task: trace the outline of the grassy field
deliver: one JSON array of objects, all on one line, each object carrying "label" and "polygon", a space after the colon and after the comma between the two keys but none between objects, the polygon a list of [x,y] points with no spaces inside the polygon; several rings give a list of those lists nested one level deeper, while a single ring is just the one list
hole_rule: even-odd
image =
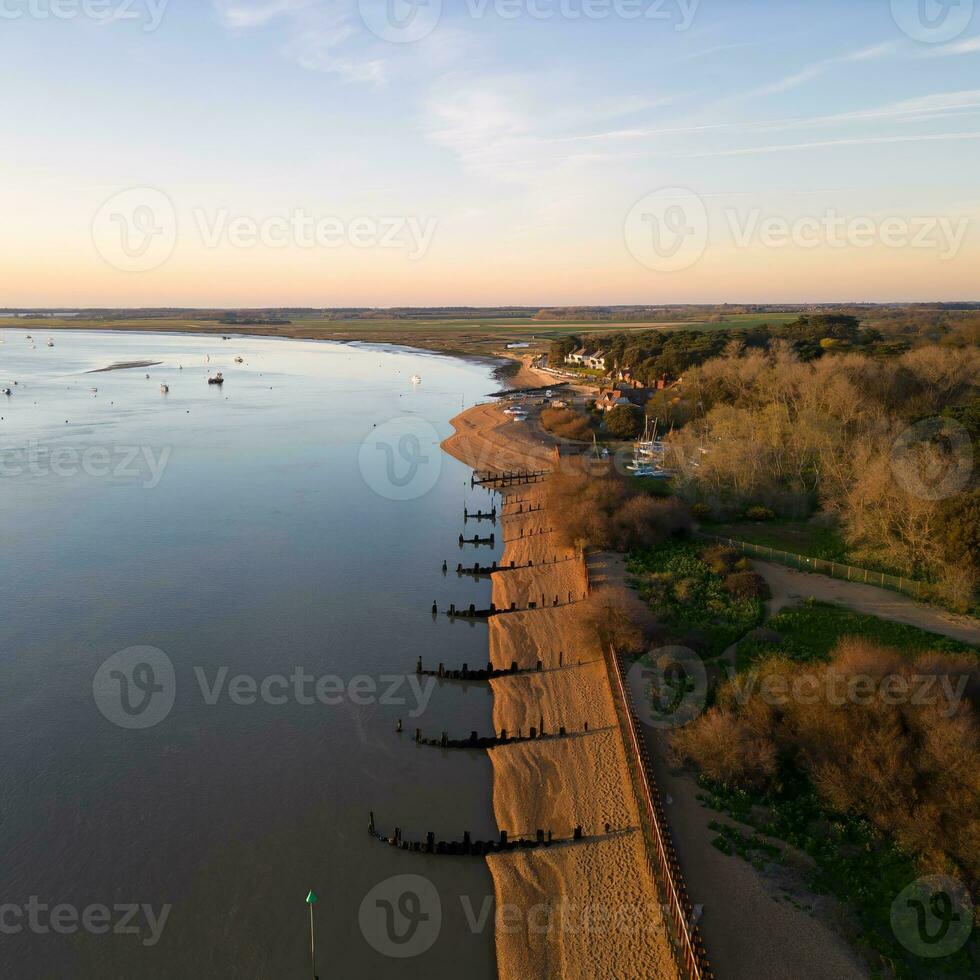
[{"label": "grassy field", "polygon": [[65,329],[100,329],[250,335],[400,344],[453,353],[483,355],[498,353],[513,343],[530,343],[532,350],[545,350],[553,339],[573,333],[601,334],[625,331],[636,332],[654,329],[671,330],[710,330],[726,328],[744,328],[794,319],[798,314],[733,314],[718,322],[696,319],[680,322],[611,322],[607,320],[537,320],[530,316],[458,318],[433,316],[416,318],[336,319],[318,315],[296,316],[287,324],[227,324],[212,316],[189,314],[158,317],[135,311],[131,314],[91,317],[55,317],[38,319],[0,318],[0,328],[22,329],[26,332]]},{"label": "grassy field", "polygon": [[779,652],[801,662],[826,660],[839,640],[846,636],[857,636],[869,639],[911,655],[924,651],[967,652],[980,653],[974,648],[952,639],[927,632],[914,627],[854,612],[832,604],[809,601],[801,606],[784,610],[767,622],[765,628],[779,634],[779,641],[768,642],[747,638],[739,644],[738,657],[739,668],[743,669],[759,658]]},{"label": "grassy field", "polygon": [[847,559],[847,545],[835,529],[797,521],[774,521],[765,523],[743,522],[705,525],[704,530],[710,533],[813,558],[846,563]]}]

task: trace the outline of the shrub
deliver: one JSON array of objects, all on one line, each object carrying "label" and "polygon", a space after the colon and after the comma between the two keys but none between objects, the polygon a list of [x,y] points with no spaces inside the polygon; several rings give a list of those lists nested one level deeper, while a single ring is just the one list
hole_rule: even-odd
[{"label": "shrub", "polygon": [[578,441],[586,441],[592,439],[593,433],[588,418],[580,413],[570,409],[544,408],[541,413],[541,422],[544,429],[560,438]]},{"label": "shrub", "polygon": [[645,649],[647,635],[635,614],[636,597],[627,589],[621,587],[603,588],[575,607],[574,624],[588,645],[597,644],[604,652],[611,646],[620,652],[628,654],[639,654]]},{"label": "shrub", "polygon": [[[974,655],[927,652],[913,658],[863,638],[843,638],[827,663],[801,664],[778,654],[758,664],[758,672],[744,672],[721,688],[716,706],[671,738],[675,761],[693,763],[712,779],[756,791],[776,790],[775,759],[784,759],[789,769],[808,777],[825,807],[842,814],[862,815],[894,839],[904,852],[918,856],[929,870],[975,876],[980,872],[980,820],[976,808],[980,790],[980,722],[974,700],[980,680],[980,667]],[[905,682],[909,697],[886,696],[898,678]],[[916,678],[939,676],[943,682],[927,688]],[[854,691],[860,678],[862,695],[840,699],[841,692]],[[954,695],[964,685],[968,695],[961,700]]]},{"label": "shrub", "polygon": [[754,733],[748,724],[729,711],[713,710],[694,723],[675,732],[670,742],[669,755],[675,766],[694,761],[702,773],[721,784],[737,783],[743,786],[761,788],[767,785],[776,772],[776,750],[773,742]]},{"label": "shrub", "polygon": [[559,540],[567,546],[586,546],[623,551],[660,545],[672,535],[689,532],[691,525],[689,513],[682,501],[671,498],[654,498],[635,488],[607,462],[564,459],[560,470],[550,476],[546,486],[546,504]]},{"label": "shrub", "polygon": [[747,520],[760,522],[767,521],[773,521],[776,517],[774,511],[769,508],[762,506],[754,506],[749,508],[745,512],[745,517]]},{"label": "shrub", "polygon": [[699,521],[705,521],[710,520],[713,516],[712,508],[707,504],[703,502],[697,502],[692,505],[691,509],[691,513],[694,518]]},{"label": "shrub", "polygon": [[701,557],[711,572],[717,575],[725,575],[734,569],[741,557],[738,552],[724,545],[715,545],[704,550]]},{"label": "shrub", "polygon": [[621,405],[614,408],[606,414],[605,421],[606,431],[612,436],[622,439],[628,439],[636,437],[642,430],[642,413],[634,406]]},{"label": "shrub", "polygon": [[728,593],[738,599],[764,598],[768,597],[769,591],[765,580],[759,575],[751,570],[734,572],[725,577],[724,586]]}]

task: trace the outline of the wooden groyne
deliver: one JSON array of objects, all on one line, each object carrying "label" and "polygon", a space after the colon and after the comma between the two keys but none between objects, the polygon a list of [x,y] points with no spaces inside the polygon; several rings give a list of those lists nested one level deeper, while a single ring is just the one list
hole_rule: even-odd
[{"label": "wooden groyne", "polygon": [[511,472],[495,473],[487,473],[478,477],[475,473],[471,478],[471,487],[481,486],[499,489],[521,485],[529,485],[543,482],[549,471],[543,470],[520,470]]},{"label": "wooden groyne", "polygon": [[[461,563],[457,564],[456,571],[457,575],[467,575],[475,577],[487,577],[500,572],[546,567],[569,561],[580,561],[582,556],[575,554],[561,558],[555,553],[551,560],[546,560],[536,564],[532,561],[519,565],[514,561],[504,564],[495,561],[489,566],[481,566],[478,562],[471,566],[465,566]],[[443,562],[443,572],[448,572],[448,562]]]},{"label": "wooden groyne", "polygon": [[479,511],[471,513],[464,505],[464,523],[470,520],[475,520],[480,521],[487,520],[491,521],[495,524],[497,520],[498,513],[495,506],[490,512]]},{"label": "wooden groyne", "polygon": [[484,669],[470,670],[469,665],[464,663],[461,670],[446,670],[444,663],[439,663],[437,670],[424,670],[422,658],[419,656],[416,667],[416,675],[421,676],[434,677],[440,679],[476,682],[484,682],[503,677],[509,677],[541,672],[544,668],[543,662],[539,660],[534,668],[519,668],[517,662],[513,661],[510,667],[506,669],[496,669],[490,661]]},{"label": "wooden groyne", "polygon": [[[463,609],[452,603],[446,613],[451,619],[471,619],[486,620],[499,615],[549,608],[557,608],[583,601],[588,597],[589,591],[582,592],[581,599],[577,598],[577,594],[567,591],[565,595],[552,595],[542,594],[539,602],[537,596],[533,599],[527,598],[525,606],[519,607],[517,602],[512,602],[508,608],[500,609],[493,602],[488,609],[477,609],[474,603]],[[433,602],[432,615],[438,615],[438,604]]]},{"label": "wooden groyne", "polygon": [[[513,840],[507,831],[501,831],[498,840],[473,840],[469,831],[464,831],[462,841],[437,841],[434,832],[427,833],[425,841],[417,840],[411,841],[404,839],[401,828],[396,827],[393,834],[389,836],[379,833],[376,827],[374,812],[371,812],[368,830],[370,835],[377,840],[402,850],[431,855],[446,856],[471,856],[481,858],[490,854],[583,843],[593,839],[586,836],[583,826],[574,827],[571,837],[555,837],[551,830],[538,829],[533,838],[522,836]],[[608,824],[605,829],[607,835],[615,832]]]},{"label": "wooden groyne", "polygon": [[[519,728],[515,734],[503,729],[499,735],[487,736],[479,736],[478,732],[472,731],[468,739],[451,739],[446,731],[441,733],[439,738],[425,738],[421,729],[415,729],[415,740],[416,744],[447,749],[489,749],[504,745],[543,740],[549,740],[570,737],[565,726],[559,726],[556,731],[548,733],[543,716],[537,726],[531,726],[526,734]],[[583,735],[589,733],[589,723],[585,722],[581,732],[573,732],[572,735]]]},{"label": "wooden groyne", "polygon": [[481,538],[479,535],[472,538],[467,538],[462,534],[460,534],[458,540],[461,549],[464,545],[485,546],[493,547],[496,543],[496,537],[493,533],[489,537]]}]

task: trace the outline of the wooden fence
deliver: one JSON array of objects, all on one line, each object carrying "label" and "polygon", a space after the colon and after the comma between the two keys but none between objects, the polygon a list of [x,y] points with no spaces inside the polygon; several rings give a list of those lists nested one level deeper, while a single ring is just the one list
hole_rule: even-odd
[{"label": "wooden fence", "polygon": [[674,850],[647,747],[640,733],[632,698],[624,682],[626,668],[622,658],[610,648],[607,659],[615,693],[621,703],[625,720],[627,751],[638,777],[641,805],[651,827],[655,866],[651,869],[663,888],[678,947],[678,956],[683,974],[689,980],[713,980],[714,976],[695,919],[693,908],[689,900],[681,869]]},{"label": "wooden fence", "polygon": [[841,579],[886,588],[923,600],[929,600],[932,587],[927,583],[912,579],[856,567],[837,562],[792,553],[767,546],[698,531],[699,537],[726,545],[754,557],[780,563],[800,570],[824,574]]}]

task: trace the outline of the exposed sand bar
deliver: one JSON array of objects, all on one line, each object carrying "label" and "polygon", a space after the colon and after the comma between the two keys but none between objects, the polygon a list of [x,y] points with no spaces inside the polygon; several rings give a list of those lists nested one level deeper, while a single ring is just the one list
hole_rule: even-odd
[{"label": "exposed sand bar", "polygon": [[[678,976],[650,868],[602,652],[573,626],[574,605],[552,606],[555,596],[563,603],[580,601],[587,586],[582,559],[553,562],[570,556],[553,541],[546,511],[517,513],[516,499],[533,504],[542,496],[539,485],[510,490],[503,510],[504,562],[537,566],[493,575],[493,600],[499,608],[547,600],[549,607],[497,616],[489,621],[490,657],[495,666],[545,664],[542,673],[493,680],[495,729],[514,732],[544,723],[550,733],[564,725],[569,737],[497,747],[490,752],[494,772],[493,801],[498,826],[514,836],[531,835],[540,828],[565,838],[580,824],[589,840],[582,844],[491,856],[488,861],[494,880],[498,911],[496,942],[499,974],[505,980],[619,980],[635,978],[672,980]],[[456,432],[443,447],[476,470],[539,468],[553,461],[552,448],[534,440],[526,426],[507,421],[497,406],[477,406],[453,420]],[[515,906],[525,914],[503,920],[498,910]]]},{"label": "exposed sand bar", "polygon": [[121,362],[115,363],[103,368],[95,369],[86,373],[90,374],[99,373],[104,373],[113,371],[143,368],[157,366],[163,363],[162,361],[132,361],[128,362]]}]

